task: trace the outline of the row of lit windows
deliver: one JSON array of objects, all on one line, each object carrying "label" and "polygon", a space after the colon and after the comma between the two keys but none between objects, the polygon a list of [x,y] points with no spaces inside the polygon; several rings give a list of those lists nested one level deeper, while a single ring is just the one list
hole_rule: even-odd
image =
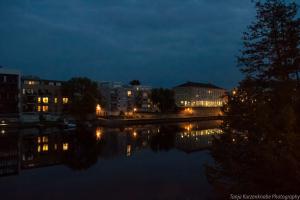
[{"label": "row of lit windows", "polygon": [[[43,103],[48,104],[49,102],[49,97],[38,97],[37,100],[38,103]],[[62,100],[63,104],[67,104],[69,100],[67,97],[66,97],[62,98]],[[56,97],[55,96],[54,101],[55,104],[58,103],[58,98]]]},{"label": "row of lit windows", "polygon": [[32,80],[25,80],[24,83],[26,85],[40,85],[38,84],[53,86],[60,86],[63,84],[60,82],[51,82],[51,81],[47,83],[48,82],[42,81],[43,82]]},{"label": "row of lit windows", "polygon": [[[48,144],[44,144],[42,145],[38,145],[37,151],[40,152],[47,152],[49,150],[49,146]],[[67,151],[69,148],[69,144],[67,143],[63,143],[62,145],[62,149],[63,151]],[[56,143],[54,146],[54,150],[57,150],[58,147]]]},{"label": "row of lit windows", "polygon": [[190,101],[192,102],[188,101],[180,101],[181,105],[185,106],[198,107],[222,107],[224,103],[224,102],[220,100],[215,100],[217,101]]}]

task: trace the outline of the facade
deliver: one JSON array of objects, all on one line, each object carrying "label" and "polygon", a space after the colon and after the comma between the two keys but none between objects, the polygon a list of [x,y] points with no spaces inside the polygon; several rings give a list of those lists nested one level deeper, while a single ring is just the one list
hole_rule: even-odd
[{"label": "facade", "polygon": [[19,115],[21,111],[20,90],[20,73],[19,71],[0,68],[0,117],[1,121],[9,120],[10,121],[19,118]]},{"label": "facade", "polygon": [[22,99],[23,113],[41,113],[58,115],[62,113],[64,109],[64,105],[68,103],[68,97],[64,97],[62,94],[62,87],[63,83],[62,81],[48,80],[44,80],[37,77],[27,76],[29,77],[22,77]]},{"label": "facade", "polygon": [[124,85],[119,82],[99,82],[99,87],[102,98],[102,105],[107,115],[131,115],[135,112],[152,112],[153,108],[150,98],[151,91],[151,87],[147,86],[138,85],[134,86],[128,85]]},{"label": "facade", "polygon": [[186,108],[203,107],[222,107],[226,101],[226,90],[224,89],[211,84],[199,83],[191,82],[187,82],[174,88],[175,96],[175,102],[178,107]]}]

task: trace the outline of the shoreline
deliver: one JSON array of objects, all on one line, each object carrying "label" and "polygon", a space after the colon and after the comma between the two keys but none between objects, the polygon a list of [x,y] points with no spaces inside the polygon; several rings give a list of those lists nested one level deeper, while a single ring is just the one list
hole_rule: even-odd
[{"label": "shoreline", "polygon": [[[85,121],[88,123],[93,126],[117,127],[120,126],[138,125],[155,124],[172,123],[193,122],[198,121],[202,121],[221,120],[225,118],[225,116],[204,116],[174,117],[170,117],[166,116],[164,117],[144,118],[122,119],[115,119],[101,118]],[[31,123],[19,123],[9,124],[4,126],[0,126],[0,128],[15,128],[19,129],[36,128],[46,128],[57,127],[64,128],[66,127],[63,123],[59,122],[33,122]]]}]

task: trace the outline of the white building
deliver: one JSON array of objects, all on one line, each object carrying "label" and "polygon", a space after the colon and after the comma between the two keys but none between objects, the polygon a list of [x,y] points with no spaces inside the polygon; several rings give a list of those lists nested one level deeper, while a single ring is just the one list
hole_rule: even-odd
[{"label": "white building", "polygon": [[212,84],[201,83],[191,82],[187,82],[183,84],[175,87],[174,89],[175,95],[175,102],[178,107],[190,108],[197,107],[222,107],[226,101],[226,90],[222,88],[216,86]]},{"label": "white building", "polygon": [[151,87],[147,86],[139,85],[130,86],[132,85],[125,85],[120,82],[100,82],[99,85],[100,91],[102,98],[102,105],[107,115],[131,115],[135,112],[151,112],[152,104],[150,98],[151,91]]}]

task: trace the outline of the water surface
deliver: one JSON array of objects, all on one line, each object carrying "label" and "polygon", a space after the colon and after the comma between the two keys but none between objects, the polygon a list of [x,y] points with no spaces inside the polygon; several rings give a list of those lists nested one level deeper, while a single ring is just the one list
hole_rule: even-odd
[{"label": "water surface", "polygon": [[35,129],[29,129],[20,131],[8,130],[3,130],[0,139],[0,185],[1,199],[85,199],[208,199],[213,197],[212,187],[207,181],[203,165],[212,163],[213,161],[209,153],[212,137],[221,133],[218,127],[221,121],[208,121],[206,122],[136,126],[117,128],[110,128],[98,127],[87,129],[68,130],[54,129],[39,130]]}]

